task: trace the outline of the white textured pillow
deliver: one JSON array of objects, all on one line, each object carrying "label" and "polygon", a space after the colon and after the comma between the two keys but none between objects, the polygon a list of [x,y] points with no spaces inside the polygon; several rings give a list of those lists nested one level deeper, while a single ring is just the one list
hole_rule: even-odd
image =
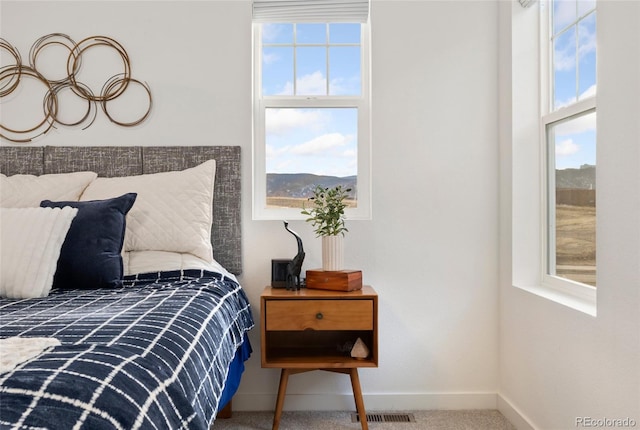
[{"label": "white textured pillow", "polygon": [[184,253],[190,253],[208,262],[214,261],[211,240],[213,193],[216,165],[215,160],[210,160],[193,168],[180,171],[116,178],[98,178],[90,184],[81,196],[82,201],[112,198],[130,192],[137,193],[137,200],[127,216],[124,251],[147,251],[151,250]]},{"label": "white textured pillow", "polygon": [[76,208],[67,207],[63,208],[0,208],[0,296],[10,298],[34,298],[47,296],[52,288],[53,279],[61,249],[72,221],[78,212]]},{"label": "white textured pillow", "polygon": [[0,173],[0,207],[39,207],[41,201],[46,199],[54,201],[78,201],[83,191],[98,175],[93,172],[74,172],[76,173],[58,174],[48,174],[39,176],[29,175],[17,175],[7,176]]}]

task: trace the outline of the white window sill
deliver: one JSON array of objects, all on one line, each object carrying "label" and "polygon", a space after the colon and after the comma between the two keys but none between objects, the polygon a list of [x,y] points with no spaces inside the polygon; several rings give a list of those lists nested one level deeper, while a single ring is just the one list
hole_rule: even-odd
[{"label": "white window sill", "polygon": [[584,286],[578,291],[573,288],[564,288],[556,286],[540,285],[513,285],[515,287],[570,308],[584,313],[593,317],[597,317],[596,296],[596,289]]}]

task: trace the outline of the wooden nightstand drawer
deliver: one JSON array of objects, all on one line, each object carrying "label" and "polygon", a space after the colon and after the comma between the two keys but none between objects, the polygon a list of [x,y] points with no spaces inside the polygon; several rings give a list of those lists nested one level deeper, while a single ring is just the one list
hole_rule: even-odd
[{"label": "wooden nightstand drawer", "polygon": [[306,300],[271,300],[266,303],[266,330],[297,331],[312,329],[313,330],[373,330],[374,324],[374,309],[373,300],[366,299],[358,300]]}]

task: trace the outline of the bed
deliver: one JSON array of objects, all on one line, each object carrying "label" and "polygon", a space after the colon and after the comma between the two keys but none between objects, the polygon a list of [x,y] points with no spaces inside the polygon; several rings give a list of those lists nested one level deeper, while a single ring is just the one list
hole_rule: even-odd
[{"label": "bed", "polygon": [[0,304],[0,428],[169,429],[205,429],[211,427],[218,411],[229,405],[252,349],[247,334],[254,324],[249,301],[236,276],[242,272],[240,216],[240,148],[232,146],[196,147],[27,147],[5,146],[0,147],[0,198],[2,229]]}]

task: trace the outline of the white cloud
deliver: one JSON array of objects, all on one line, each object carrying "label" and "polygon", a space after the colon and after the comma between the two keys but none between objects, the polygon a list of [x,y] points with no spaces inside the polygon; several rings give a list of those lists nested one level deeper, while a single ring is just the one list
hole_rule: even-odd
[{"label": "white cloud", "polygon": [[267,54],[263,54],[262,58],[263,62],[265,65],[269,65],[275,63],[280,60],[281,57],[274,53],[271,53]]},{"label": "white cloud", "polygon": [[349,150],[345,150],[342,154],[342,157],[347,158],[351,158],[355,160],[357,160],[357,151],[354,149],[347,149]]},{"label": "white cloud", "polygon": [[[317,71],[310,74],[305,75],[297,79],[296,84],[296,91],[298,95],[326,95],[327,90],[326,87],[326,79],[320,71]],[[279,95],[293,95],[293,84],[291,81],[287,81],[282,88],[282,90],[276,94]]]},{"label": "white cloud", "polygon": [[297,94],[302,95],[326,95],[326,79],[320,71],[316,71],[311,74],[305,75],[297,79]]},{"label": "white cloud", "polygon": [[563,141],[558,144],[556,144],[555,153],[557,157],[566,156],[572,155],[578,152],[581,148],[575,143],[574,143],[572,139],[568,139]]},{"label": "white cloud", "polygon": [[267,147],[267,171],[271,173],[297,173],[301,172],[342,177],[357,174],[357,155],[350,147],[355,139],[355,135],[344,135],[340,133],[328,133],[307,141],[299,145],[290,145],[281,149]]},{"label": "white cloud", "polygon": [[292,30],[290,26],[285,24],[286,25],[280,24],[262,24],[262,38],[264,42],[272,42],[277,39],[286,32],[288,35]]},{"label": "white cloud", "polygon": [[291,146],[287,146],[280,148],[276,148],[272,145],[267,144],[266,146],[265,144],[265,155],[267,159],[269,159],[280,156],[280,155],[285,154],[289,151],[290,147]]},{"label": "white cloud", "polygon": [[595,32],[589,31],[589,28],[585,25],[580,25],[579,30],[579,35],[578,58],[582,58],[588,54],[596,51],[596,36]]},{"label": "white cloud", "polygon": [[293,162],[295,161],[291,159],[286,159],[280,160],[280,162],[274,166],[274,168],[273,172],[276,173],[280,173],[289,172],[293,170],[295,170],[296,169],[291,167],[297,165]]},{"label": "white cloud", "polygon": [[360,76],[355,76],[348,78],[335,78],[331,80],[329,90],[331,95],[349,95],[360,94]]},{"label": "white cloud", "polygon": [[293,95],[293,83],[289,81],[287,81],[284,85],[282,90],[279,92],[274,95]]},{"label": "white cloud", "polygon": [[[588,88],[582,93],[579,96],[579,100],[583,100],[587,98],[595,96],[597,93],[597,86],[598,85],[594,84]],[[557,103],[556,102],[555,108],[558,109],[568,106],[576,102],[576,96],[570,98]]]},{"label": "white cloud", "polygon": [[564,49],[558,49],[557,46],[554,50],[554,67],[556,71],[567,71],[574,70],[576,65],[575,60],[575,47],[574,43],[569,45],[562,48]]},{"label": "white cloud", "polygon": [[[320,71],[317,71],[311,74],[305,75],[297,79],[296,84],[296,91],[298,95],[326,95],[326,79]],[[291,95],[294,93],[293,88],[293,84],[291,81],[287,81],[277,95]]]},{"label": "white cloud", "polygon": [[582,99],[588,98],[596,95],[597,86],[598,85],[594,84],[591,86],[581,94],[580,94],[579,98]]},{"label": "white cloud", "polygon": [[274,156],[276,153],[275,149],[272,145],[266,144],[265,147],[265,154],[266,158],[270,158]]},{"label": "white cloud", "polygon": [[558,109],[566,107],[576,102],[576,97],[572,97],[568,99],[563,101],[557,102],[555,105],[555,109]]},{"label": "white cloud", "polygon": [[266,133],[280,135],[285,134],[293,130],[306,127],[315,126],[324,123],[324,117],[319,110],[288,109],[266,109]]},{"label": "white cloud", "polygon": [[329,133],[320,136],[296,146],[291,149],[291,153],[297,155],[302,155],[306,156],[326,153],[326,151],[344,146],[353,140],[353,136],[348,135],[344,135],[340,133]]}]

